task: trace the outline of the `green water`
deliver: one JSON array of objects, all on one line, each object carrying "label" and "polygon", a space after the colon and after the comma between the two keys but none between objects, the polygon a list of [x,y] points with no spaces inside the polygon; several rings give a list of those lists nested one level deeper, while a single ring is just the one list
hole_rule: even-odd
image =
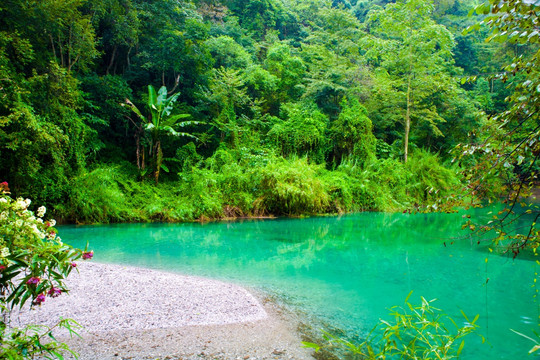
[{"label": "green water", "polygon": [[509,331],[510,328],[530,335],[538,326],[539,307],[534,298],[533,282],[535,269],[535,261],[517,260],[489,253],[484,245],[480,245],[466,233],[459,230],[463,220],[460,214],[396,214],[363,213],[338,217],[262,220],[200,224],[132,224],[97,226],[63,226],[59,229],[64,241],[83,248],[87,241],[95,252],[95,261],[100,262],[125,264],[218,278],[261,289],[279,297],[318,324],[323,323],[346,330],[350,334],[362,334],[372,328],[380,317],[387,317],[389,306],[402,304],[409,291],[414,290],[411,301],[417,303],[420,296],[439,299],[435,304],[460,323],[465,323],[460,310],[471,316],[480,315],[479,326],[488,343],[482,345],[479,337],[467,338],[463,357],[467,359],[524,359],[533,344]]}]

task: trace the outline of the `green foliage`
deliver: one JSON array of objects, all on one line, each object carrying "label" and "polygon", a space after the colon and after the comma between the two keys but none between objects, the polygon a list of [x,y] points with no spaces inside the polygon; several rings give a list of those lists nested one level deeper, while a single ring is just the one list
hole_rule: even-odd
[{"label": "green foliage", "polygon": [[[25,327],[7,330],[6,324],[0,321],[0,335],[3,342],[0,352],[0,356],[6,359],[20,360],[33,359],[37,356],[45,356],[50,359],[63,359],[65,355],[69,353],[77,359],[77,353],[70,349],[65,343],[61,343],[53,339],[53,331],[58,328],[63,328],[69,331],[71,336],[79,336],[76,331],[80,330],[81,326],[73,320],[67,319],[61,319],[54,327],[50,327],[37,325],[29,325]],[[0,308],[3,313],[8,309]]]},{"label": "green foliage", "polygon": [[[469,222],[463,226],[482,232],[494,233],[493,246],[510,253],[515,257],[522,251],[536,251],[540,243],[540,232],[537,227],[538,209],[534,206],[525,204],[522,199],[531,196],[531,190],[537,186],[538,156],[540,149],[539,137],[540,133],[539,119],[540,101],[540,73],[538,69],[540,58],[538,24],[538,2],[512,0],[499,2],[495,1],[487,1],[477,6],[475,10],[478,14],[485,15],[480,22],[470,27],[467,31],[480,29],[482,24],[486,25],[492,30],[488,41],[500,43],[508,47],[524,49],[519,54],[514,53],[513,59],[509,61],[495,78],[511,84],[512,94],[506,98],[508,108],[492,117],[480,133],[474,133],[470,143],[459,147],[459,160],[472,164],[465,173],[466,185],[475,205],[481,204],[483,197],[493,198],[505,192],[504,202],[508,205],[485,224],[473,225]],[[517,228],[513,225],[523,213],[533,215],[528,226]],[[520,205],[526,209],[519,212],[514,211]]]},{"label": "green foliage", "polygon": [[410,161],[405,164],[394,158],[379,159],[363,166],[353,159],[347,159],[340,164],[338,170],[357,180],[364,196],[358,196],[366,201],[361,203],[363,209],[390,211],[400,211],[412,208],[418,208],[428,204],[429,208],[440,200],[445,198],[458,189],[460,185],[458,178],[457,170],[452,170],[443,166],[437,156],[422,150],[417,150],[410,156]]},{"label": "green foliage", "polygon": [[3,159],[0,163],[0,172],[7,175],[7,180],[13,183],[13,190],[18,193],[25,194],[47,205],[62,199],[66,192],[66,185],[69,177],[76,175],[86,164],[86,155],[88,150],[86,142],[92,135],[92,131],[84,122],[77,112],[81,104],[81,93],[77,88],[78,82],[63,68],[51,62],[47,74],[33,76],[27,79],[17,79],[17,82],[7,81],[8,86],[0,88],[5,100],[1,107],[0,116],[0,153]]},{"label": "green foliage", "polygon": [[298,100],[303,91],[303,87],[302,83],[306,68],[301,58],[295,55],[292,48],[288,45],[283,43],[277,42],[271,46],[268,50],[264,64],[269,73],[275,76],[278,80],[278,90],[275,101],[282,102]]},{"label": "green foliage", "polygon": [[96,169],[88,173],[80,175],[70,180],[69,189],[68,201],[64,203],[56,205],[56,209],[67,221],[78,223],[90,223],[117,222],[137,220],[129,214],[126,195],[122,191],[118,182],[123,178],[118,167],[106,167]]},{"label": "green foliage", "polygon": [[75,249],[63,243],[55,230],[55,220],[45,220],[46,207],[40,206],[35,213],[28,209],[31,203],[29,199],[19,198],[15,200],[10,197],[7,183],[0,183],[0,314],[0,357],[8,359],[32,359],[36,356],[62,358],[62,352],[71,352],[65,344],[57,342],[52,333],[55,328],[60,327],[68,329],[71,334],[77,334],[73,331],[79,328],[78,324],[71,320],[60,320],[54,327],[28,325],[24,328],[13,328],[9,326],[9,318],[12,308],[22,308],[29,300],[33,306],[39,306],[49,298],[54,298],[68,291],[63,282],[76,265],[75,261],[81,258],[90,259],[94,253]]},{"label": "green foliage", "polygon": [[343,352],[358,355],[365,359],[381,359],[390,358],[413,359],[436,359],[443,360],[459,358],[465,344],[463,338],[475,332],[478,327],[475,322],[479,319],[479,314],[471,321],[463,314],[466,322],[464,326],[458,326],[454,320],[432,305],[435,300],[429,301],[422,297],[420,305],[414,305],[408,302],[409,295],[405,301],[405,306],[396,306],[390,309],[391,320],[381,320],[366,337],[362,343],[358,344],[339,338],[328,333],[324,334],[325,345],[304,342],[304,346],[319,351],[323,349],[327,351],[338,353]]},{"label": "green foliage", "polygon": [[[277,203],[309,203],[304,213],[368,210],[401,210],[444,198],[454,181],[440,166],[449,149],[461,143],[485,121],[479,109],[492,113],[506,110],[500,100],[510,93],[500,82],[481,79],[477,85],[458,86],[454,78],[495,71],[499,64],[517,51],[529,56],[534,51],[524,47],[483,45],[483,34],[464,36],[458,32],[474,20],[466,19],[467,4],[462,1],[336,1],[228,0],[223,3],[127,0],[72,1],[68,4],[52,0],[24,2],[8,0],[0,5],[0,174],[5,174],[16,196],[30,196],[52,208],[67,222],[172,221],[267,214],[299,214],[298,204],[278,210]],[[298,158],[305,158],[306,175],[292,174]],[[410,149],[412,165],[404,166],[397,159]],[[279,188],[262,190],[262,173]],[[431,160],[427,152],[418,155],[419,147],[440,154],[443,160]],[[177,137],[196,136],[200,141],[190,143]],[[286,187],[297,194],[299,201],[288,197]],[[158,184],[140,183],[151,175]],[[126,99],[143,99],[122,107]],[[188,112],[195,121],[181,121]],[[148,84],[160,84],[160,89],[148,88]],[[528,172],[520,166],[515,166],[515,172]],[[190,127],[203,122],[207,127]]]},{"label": "green foliage", "polygon": [[[177,137],[190,137],[196,139],[196,137],[186,132],[180,132],[174,129],[176,127],[184,127],[189,125],[198,124],[198,122],[190,121],[185,121],[179,122],[179,120],[191,116],[188,114],[172,114],[174,104],[181,93],[177,93],[168,97],[168,93],[166,87],[162,86],[157,93],[152,85],[148,85],[148,100],[147,104],[150,114],[149,118],[144,117],[135,105],[127,98],[125,104],[129,105],[142,122],[140,126],[145,132],[149,134],[150,142],[148,146],[148,154],[152,157],[155,182],[158,183],[159,176],[162,169],[168,173],[168,169],[163,163],[163,154],[161,144],[161,135],[164,134]],[[144,151],[142,157],[142,162],[139,156],[140,152],[138,146],[137,151],[137,164],[140,170],[144,172],[145,168],[144,157]]]},{"label": "green foliage", "polygon": [[373,210],[382,211],[402,211],[409,208],[427,205],[436,205],[458,186],[457,174],[441,165],[438,157],[425,151],[417,151],[413,153],[409,162],[405,164],[393,158],[378,160],[365,164],[352,157],[345,158],[335,171],[330,171],[303,158],[292,157],[288,159],[276,156],[265,150],[254,150],[247,148],[230,149],[223,147],[216,151],[212,157],[203,160],[192,143],[178,150],[178,161],[182,163],[182,171],[178,173],[179,181],[170,181],[154,186],[136,180],[137,169],[131,164],[104,166],[72,179],[69,185],[68,201],[56,205],[56,212],[62,215],[64,221],[80,223],[95,223],[153,221],[184,221],[269,215],[299,215]]},{"label": "green foliage", "polygon": [[361,180],[346,173],[341,171],[325,171],[319,176],[325,185],[325,189],[330,199],[327,211],[335,213],[343,213],[357,211],[382,210],[376,207],[373,195]]},{"label": "green foliage", "polygon": [[284,156],[296,155],[301,156],[306,155],[312,160],[318,162],[323,162],[327,147],[326,130],[328,122],[328,118],[314,104],[296,103],[283,104],[281,116],[284,120],[276,123],[268,133],[268,135],[277,148],[281,150],[281,154]]},{"label": "green foliage", "polygon": [[220,133],[220,137],[221,141],[226,141],[233,146],[236,146],[243,130],[240,117],[244,108],[251,104],[246,92],[244,77],[240,70],[236,70],[222,67],[213,71],[213,82],[210,88],[211,93],[208,94],[208,101],[211,106],[211,110],[214,115],[213,124]]},{"label": "green foliage", "polygon": [[132,98],[132,91],[123,77],[110,75],[100,76],[93,74],[84,77],[81,81],[81,87],[84,99],[83,104],[82,115],[86,123],[95,131],[89,139],[88,147],[89,151],[88,157],[93,160],[110,159],[121,159],[127,148],[133,148],[134,146],[128,137],[126,140],[126,134],[131,134],[135,132],[129,118],[130,110],[122,105],[126,98]]},{"label": "green foliage", "polygon": [[228,36],[218,36],[220,37],[209,38],[205,43],[215,62],[214,65],[216,68],[225,67],[223,68],[246,69],[252,62],[250,54],[240,44],[236,43],[234,39]]},{"label": "green foliage", "polygon": [[449,76],[452,64],[451,53],[455,43],[452,34],[444,26],[437,24],[431,17],[433,10],[433,1],[403,0],[388,5],[383,10],[375,10],[370,13],[367,22],[372,29],[372,36],[367,36],[363,41],[368,50],[366,56],[371,63],[380,65],[378,91],[382,98],[388,97],[390,101],[376,104],[378,112],[394,117],[393,122],[403,121],[404,129],[404,160],[407,161],[411,124],[425,125],[432,136],[439,137],[443,135],[439,128],[440,124],[446,121],[441,115],[441,106],[429,98],[440,92],[443,99],[446,88],[452,88],[452,80]]},{"label": "green foliage", "polygon": [[297,159],[289,162],[284,160],[272,162],[265,167],[261,169],[261,192],[263,197],[262,201],[265,207],[270,213],[277,214],[296,215],[308,213],[319,213],[324,212],[329,203],[330,199],[323,182],[318,179],[317,173],[323,169],[320,166],[310,165],[306,159]]},{"label": "green foliage", "polygon": [[404,164],[398,160],[391,158],[370,163],[365,168],[355,160],[351,159],[347,159],[340,164],[338,170],[357,180],[361,189],[365,195],[362,203],[364,210],[399,211],[411,207],[414,203],[414,199],[408,197],[406,191],[407,179],[409,174]]},{"label": "green foliage", "polygon": [[375,150],[376,140],[372,133],[373,126],[367,114],[367,110],[355,99],[349,102],[345,97],[341,103],[342,109],[336,121],[334,121],[330,130],[335,143],[334,153],[339,163],[343,157],[351,156],[363,163],[368,163],[375,160]]},{"label": "green foliage", "polygon": [[457,177],[457,173],[456,169],[447,168],[443,166],[437,156],[424,150],[418,150],[412,154],[409,162],[407,162],[406,166],[411,175],[406,187],[408,195],[415,199],[420,204],[432,204],[438,198],[444,198],[455,192],[459,188],[460,184]]}]

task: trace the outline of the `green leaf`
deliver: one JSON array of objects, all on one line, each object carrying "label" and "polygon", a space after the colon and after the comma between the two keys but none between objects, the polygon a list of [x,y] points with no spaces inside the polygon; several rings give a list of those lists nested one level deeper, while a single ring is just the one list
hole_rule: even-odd
[{"label": "green leaf", "polygon": [[539,345],[537,341],[528,336],[524,334],[519,332],[512,329],[510,329],[510,330],[518,335],[527,339],[533,342],[538,344]]},{"label": "green leaf", "polygon": [[148,85],[148,107],[151,108],[157,104],[157,95],[155,89],[152,85]]},{"label": "green leaf", "polygon": [[315,350],[315,352],[316,352],[320,351],[321,347],[320,345],[311,342],[303,341],[302,342],[303,346],[301,347],[306,348],[310,348]]},{"label": "green leaf", "polygon": [[161,86],[158,92],[157,98],[155,104],[160,112],[167,104],[167,90],[165,86]]},{"label": "green leaf", "polygon": [[413,292],[412,289],[407,296],[405,300],[405,303],[407,303]]}]

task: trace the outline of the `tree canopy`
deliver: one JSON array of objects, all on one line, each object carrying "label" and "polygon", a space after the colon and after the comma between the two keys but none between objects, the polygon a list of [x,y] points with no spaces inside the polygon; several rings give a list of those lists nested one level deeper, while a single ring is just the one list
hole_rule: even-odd
[{"label": "tree canopy", "polygon": [[[248,215],[286,212],[275,207],[266,207],[263,173],[293,166],[301,159],[319,170],[307,173],[323,182],[324,196],[333,199],[305,212],[336,212],[358,210],[402,210],[422,206],[426,201],[424,182],[412,183],[416,177],[433,184],[448,176],[438,166],[449,170],[457,183],[459,169],[451,164],[453,147],[481,139],[467,136],[489,123],[488,115],[510,109],[503,100],[519,82],[517,77],[493,77],[494,72],[515,56],[531,56],[534,44],[514,45],[483,42],[489,35],[485,30],[464,35],[462,31],[482,18],[467,16],[473,5],[466,1],[377,1],[275,0],[251,1],[110,0],[61,2],[51,1],[8,1],[0,5],[0,142],[0,171],[16,196],[29,196],[51,208],[61,220],[81,222],[166,219],[177,220],[225,216],[229,213]],[[142,188],[154,198],[185,199],[179,204],[151,209],[124,201]],[[228,190],[222,169],[234,162],[239,180],[246,179],[245,185]],[[417,161],[429,162],[438,163],[427,177],[418,173],[429,166],[418,166]],[[207,186],[191,186],[203,178]],[[476,83],[461,82],[476,75]],[[288,184],[288,177],[272,176]]]}]

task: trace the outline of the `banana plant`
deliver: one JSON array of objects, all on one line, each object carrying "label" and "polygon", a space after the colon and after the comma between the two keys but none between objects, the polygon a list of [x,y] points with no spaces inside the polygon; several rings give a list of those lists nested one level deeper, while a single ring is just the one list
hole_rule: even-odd
[{"label": "banana plant", "polygon": [[[163,86],[156,92],[152,85],[148,85],[148,99],[147,106],[150,112],[149,116],[145,117],[139,109],[127,98],[126,103],[142,121],[141,127],[143,131],[150,134],[150,143],[149,156],[153,157],[155,167],[154,172],[155,182],[158,183],[159,175],[161,170],[168,172],[168,168],[163,163],[163,155],[161,145],[161,136],[166,135],[180,137],[188,137],[197,139],[197,137],[188,133],[175,130],[175,128],[181,128],[190,125],[198,124],[201,122],[193,121],[179,121],[182,119],[189,117],[189,114],[177,114],[171,115],[175,103],[181,93],[176,93],[168,97],[167,87]],[[144,159],[143,161],[143,171],[144,169]]]}]

